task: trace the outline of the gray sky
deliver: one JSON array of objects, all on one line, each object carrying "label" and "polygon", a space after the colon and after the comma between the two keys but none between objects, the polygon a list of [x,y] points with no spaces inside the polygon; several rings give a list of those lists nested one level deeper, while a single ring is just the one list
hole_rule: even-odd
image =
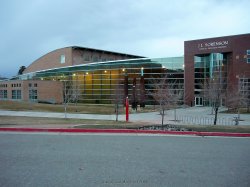
[{"label": "gray sky", "polygon": [[188,40],[222,36],[249,33],[250,29],[249,14],[250,0],[244,0],[148,0],[6,0],[0,2],[0,76],[10,77],[17,74],[19,67],[23,65],[27,66],[35,60],[45,54],[55,49],[74,45],[107,50],[151,57],[161,57],[180,56],[184,54],[184,41]]}]

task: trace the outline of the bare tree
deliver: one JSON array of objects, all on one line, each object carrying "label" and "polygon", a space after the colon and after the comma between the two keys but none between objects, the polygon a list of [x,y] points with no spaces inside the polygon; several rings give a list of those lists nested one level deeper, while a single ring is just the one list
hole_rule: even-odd
[{"label": "bare tree", "polygon": [[71,90],[72,97],[71,95],[72,99],[72,102],[74,102],[76,113],[77,111],[77,106],[79,99],[80,101],[81,96],[81,92],[79,84],[79,82],[76,78],[76,80],[72,82],[72,92]]},{"label": "bare tree", "polygon": [[69,103],[73,101],[73,93],[72,95],[73,91],[72,84],[73,84],[72,80],[63,80],[63,88],[64,104],[64,110],[65,118],[67,118],[67,108]]},{"label": "bare tree", "polygon": [[123,88],[124,90],[122,83],[118,82],[115,88],[114,93],[114,99],[113,101],[115,105],[115,111],[116,117],[116,121],[118,121],[119,112],[120,108],[119,106],[122,105],[124,105],[124,92]]},{"label": "bare tree", "polygon": [[240,80],[241,94],[243,98],[245,107],[247,108],[247,111],[249,114],[250,110],[250,80],[249,78],[245,78],[245,76],[243,76],[243,77],[238,80]]},{"label": "bare tree", "polygon": [[180,86],[176,81],[172,81],[168,80],[167,76],[164,77],[159,79],[153,79],[152,82],[154,89],[155,90],[150,93],[149,93],[159,105],[160,112],[161,116],[161,122],[162,128],[163,128],[165,113],[165,111],[176,106],[180,100],[183,95],[182,91],[179,90]]},{"label": "bare tree", "polygon": [[249,85],[239,78],[238,87],[232,86],[229,93],[227,95],[227,103],[228,107],[236,111],[238,115],[236,119],[239,120],[240,120],[240,109],[244,107],[248,107],[249,103]]},{"label": "bare tree", "polygon": [[217,123],[217,120],[219,108],[221,105],[222,99],[225,98],[225,85],[223,79],[222,80],[221,76],[215,76],[212,78],[210,78],[205,81],[204,86],[204,97],[209,101],[212,106],[212,110],[214,110],[214,125],[218,124]]},{"label": "bare tree", "polygon": [[24,71],[26,68],[25,66],[20,66],[19,70],[18,71],[18,75],[22,75]]}]

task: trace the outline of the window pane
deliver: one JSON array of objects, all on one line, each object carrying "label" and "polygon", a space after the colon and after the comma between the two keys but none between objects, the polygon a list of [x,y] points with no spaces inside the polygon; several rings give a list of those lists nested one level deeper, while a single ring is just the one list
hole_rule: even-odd
[{"label": "window pane", "polygon": [[60,58],[60,63],[65,63],[65,55],[61,55]]}]

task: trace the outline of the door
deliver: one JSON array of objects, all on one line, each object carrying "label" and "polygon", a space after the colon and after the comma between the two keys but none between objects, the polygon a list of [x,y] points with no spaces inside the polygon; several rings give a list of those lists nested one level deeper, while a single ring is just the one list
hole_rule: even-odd
[{"label": "door", "polygon": [[203,106],[203,98],[201,97],[195,97],[195,106]]}]

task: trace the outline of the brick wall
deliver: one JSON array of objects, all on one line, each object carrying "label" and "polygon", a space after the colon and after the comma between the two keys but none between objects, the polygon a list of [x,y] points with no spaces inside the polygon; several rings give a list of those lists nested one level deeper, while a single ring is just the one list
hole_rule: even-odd
[{"label": "brick wall", "polygon": [[250,34],[244,34],[242,35],[228,36],[198,40],[186,41],[184,43],[184,47],[185,79],[185,103],[188,105],[194,104],[194,57],[195,55],[215,53],[227,53],[229,58],[228,69],[227,76],[228,74],[228,84],[233,86],[237,86],[238,82],[238,78],[236,77],[241,77],[245,76],[250,78],[250,63],[247,63],[246,55],[246,51],[250,48]]},{"label": "brick wall", "polygon": [[[37,99],[34,101],[39,102],[62,103],[63,101],[63,86],[62,82],[58,81],[52,81],[32,80],[23,80],[25,81],[18,80],[12,81],[1,81],[0,84],[0,90],[7,90],[7,98],[4,100],[17,100],[28,101],[30,100],[29,95],[29,90],[37,90]],[[21,98],[19,99],[13,99],[12,96],[12,90],[21,90]],[[0,98],[1,101],[4,98]]]},{"label": "brick wall", "polygon": [[[30,65],[29,65],[23,73],[28,73],[42,70],[49,69],[58,68],[68,66],[83,64],[94,62],[108,61],[113,60],[118,60],[135,58],[139,58],[140,56],[118,53],[94,49],[78,47],[65,47],[67,48],[63,48],[55,50],[41,57],[35,61]],[[65,62],[61,64],[61,56],[64,55],[65,57]]]},{"label": "brick wall", "polygon": [[[35,61],[30,65],[29,65],[23,73],[25,74],[26,73],[43,70],[48,69],[58,68],[60,67],[71,66],[72,64],[72,49],[71,47],[67,47],[67,48],[58,49],[47,54],[41,57]],[[65,57],[65,62],[63,63],[61,63],[61,55],[64,55]]]}]

